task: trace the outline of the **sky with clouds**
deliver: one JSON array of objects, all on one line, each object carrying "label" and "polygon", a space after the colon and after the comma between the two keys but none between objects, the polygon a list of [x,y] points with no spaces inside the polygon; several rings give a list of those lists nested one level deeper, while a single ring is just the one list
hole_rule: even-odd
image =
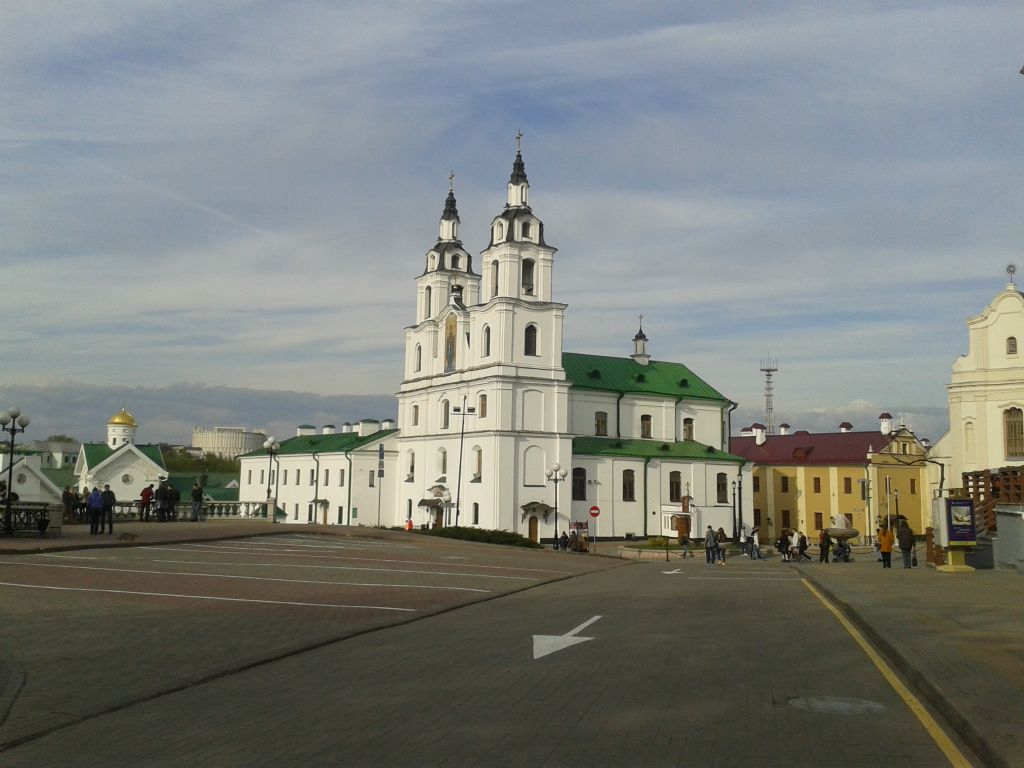
[{"label": "sky with clouds", "polygon": [[1006,283],[1004,267],[1024,249],[1024,159],[1022,135],[1024,20],[1018,0],[929,2],[552,2],[175,0],[3,0],[0,13],[0,260],[5,288],[0,397],[32,414],[38,431],[102,439],[106,419],[125,402],[142,424],[140,440],[188,441],[193,423],[236,424],[288,432],[295,424],[391,417],[402,372],[403,328],[414,321],[415,279],[436,233],[452,169],[465,244],[472,254],[485,247],[488,224],[504,204],[516,130],[521,130],[532,203],[556,256],[555,299],[568,303],[564,348],[579,352],[628,355],[641,312],[654,358],[683,362],[740,405],[734,426],[763,418],[762,357],[778,359],[774,412],[797,428],[832,429],[843,419],[871,429],[881,409],[904,415],[918,432],[936,439],[945,428],[945,388],[953,359],[966,351],[966,324]]}]

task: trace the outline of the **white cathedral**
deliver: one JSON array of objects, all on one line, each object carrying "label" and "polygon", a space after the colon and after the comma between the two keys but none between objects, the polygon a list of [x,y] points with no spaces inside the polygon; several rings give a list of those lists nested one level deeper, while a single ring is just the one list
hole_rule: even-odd
[{"label": "white cathedral", "polygon": [[749,464],[727,452],[733,403],[682,364],[652,360],[642,326],[634,337],[632,355],[615,357],[562,352],[562,328],[567,305],[554,300],[555,248],[546,243],[544,225],[529,206],[529,185],[521,152],[517,149],[503,209],[491,221],[489,243],[480,255],[479,272],[459,238],[460,221],[453,189],[449,188],[436,244],[427,251],[423,271],[416,279],[415,323],[405,329],[404,377],[398,395],[398,428],[368,420],[341,429],[303,427],[275,453],[257,451],[241,457],[240,500],[255,505],[275,501],[280,521],[362,525],[458,525],[516,532],[536,541],[588,523],[588,534],[603,537],[672,535],[685,530],[700,538],[708,524],[732,534],[735,508],[752,510]]}]

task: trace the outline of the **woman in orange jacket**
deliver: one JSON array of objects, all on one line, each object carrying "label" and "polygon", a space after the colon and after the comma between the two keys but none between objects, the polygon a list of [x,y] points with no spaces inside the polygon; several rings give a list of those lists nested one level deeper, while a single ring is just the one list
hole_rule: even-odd
[{"label": "woman in orange jacket", "polygon": [[881,557],[882,557],[883,568],[891,568],[891,560],[895,537],[893,531],[887,527],[883,527],[878,536]]}]

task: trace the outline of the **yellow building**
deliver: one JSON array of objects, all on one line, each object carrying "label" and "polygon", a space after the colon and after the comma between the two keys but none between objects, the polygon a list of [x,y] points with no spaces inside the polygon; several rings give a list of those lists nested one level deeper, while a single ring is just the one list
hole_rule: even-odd
[{"label": "yellow building", "polygon": [[873,540],[875,529],[884,524],[896,525],[899,517],[905,517],[916,534],[922,534],[931,516],[924,445],[906,426],[894,426],[891,415],[883,413],[878,431],[856,431],[845,421],[835,433],[790,432],[787,425],[780,425],[780,434],[768,435],[765,426],[756,423],[731,440],[730,451],[752,462],[753,525],[758,526],[760,541],[772,544],[783,529],[798,529],[814,543],[823,527],[853,527],[862,533],[853,543]]}]

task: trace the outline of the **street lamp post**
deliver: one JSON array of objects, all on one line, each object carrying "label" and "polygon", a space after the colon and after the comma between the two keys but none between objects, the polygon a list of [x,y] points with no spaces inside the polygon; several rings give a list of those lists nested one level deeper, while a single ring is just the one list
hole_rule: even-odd
[{"label": "street lamp post", "polygon": [[455,526],[459,526],[461,492],[464,438],[465,430],[465,420],[466,416],[476,416],[476,408],[466,406],[467,396],[463,395],[461,407],[454,407],[453,412],[461,416],[460,441],[455,510]]},{"label": "street lamp post", "polygon": [[736,495],[737,485],[736,481],[731,481],[732,499],[732,538],[735,544],[738,540],[738,533],[736,515]]},{"label": "street lamp post", "polygon": [[0,414],[0,425],[3,431],[10,434],[10,446],[8,456],[8,473],[7,488],[5,496],[4,532],[9,535],[13,535],[12,518],[13,473],[15,438],[16,434],[23,433],[30,422],[30,418],[26,415],[22,415],[19,408],[11,408]]},{"label": "street lamp post", "polygon": [[[744,526],[743,521],[743,509],[742,480],[742,467],[741,467],[736,481],[737,489],[737,511],[739,532],[740,536],[743,536],[743,530]],[[741,542],[741,551],[745,543],[746,542]]]},{"label": "street lamp post", "polygon": [[280,444],[272,435],[262,444],[268,455],[268,466],[266,504],[267,510],[267,514],[270,519],[271,523],[276,523],[276,497],[273,497],[273,509],[272,506],[271,483],[271,477],[273,470],[273,463],[277,453],[280,449]]},{"label": "street lamp post", "polygon": [[[896,525],[899,526],[900,519],[899,500],[899,493],[898,489],[894,491],[895,503],[896,521]],[[892,523],[890,521],[890,528],[892,527]]]},{"label": "street lamp post", "polygon": [[553,549],[558,551],[558,485],[566,479],[568,471],[560,466],[556,461],[546,475],[549,481],[555,484],[555,495],[553,537]]}]

